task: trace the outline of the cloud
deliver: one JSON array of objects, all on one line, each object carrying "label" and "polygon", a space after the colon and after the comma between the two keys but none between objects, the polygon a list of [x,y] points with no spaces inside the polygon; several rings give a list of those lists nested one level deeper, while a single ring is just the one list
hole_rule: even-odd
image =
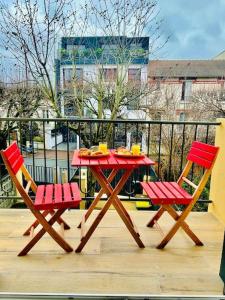
[{"label": "cloud", "polygon": [[162,38],[171,35],[171,37],[164,49],[162,50],[161,54],[164,58],[183,59],[187,58],[198,59],[209,59],[225,49],[225,21],[224,17],[225,11],[225,1],[217,0],[212,1],[210,0],[170,0],[169,2],[166,0],[159,0],[159,6],[161,10],[161,15],[164,19],[164,23],[162,27]]}]

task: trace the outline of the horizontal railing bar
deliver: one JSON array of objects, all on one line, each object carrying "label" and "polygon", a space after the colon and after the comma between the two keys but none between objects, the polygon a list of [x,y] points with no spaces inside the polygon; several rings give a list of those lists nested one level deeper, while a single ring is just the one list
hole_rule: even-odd
[{"label": "horizontal railing bar", "polygon": [[[136,197],[138,198],[131,197],[133,198],[120,198],[120,197],[118,198],[122,201],[128,202],[129,201],[142,201],[149,202],[149,200],[148,198]],[[18,196],[0,196],[0,200],[3,199],[22,200],[22,198]],[[200,199],[196,202],[199,203],[211,203],[214,201],[210,200]],[[93,197],[86,197],[81,199],[83,200],[81,201],[88,201],[96,199]],[[102,198],[99,200],[104,201],[108,200],[106,199],[108,198]],[[32,199],[34,199],[34,196],[31,196]]]},{"label": "horizontal railing bar", "polygon": [[93,119],[73,118],[75,117],[69,118],[10,118],[2,117],[4,118],[0,118],[0,121],[11,121],[28,122],[32,121],[37,122],[68,122],[66,121],[75,122],[84,122],[89,123],[87,122],[94,123],[129,123],[156,124],[173,124],[177,125],[181,124],[192,125],[213,125],[217,126],[221,125],[221,122],[209,122],[189,121],[177,121],[157,120],[148,120],[132,119],[126,120],[118,119],[114,120],[108,119]]}]

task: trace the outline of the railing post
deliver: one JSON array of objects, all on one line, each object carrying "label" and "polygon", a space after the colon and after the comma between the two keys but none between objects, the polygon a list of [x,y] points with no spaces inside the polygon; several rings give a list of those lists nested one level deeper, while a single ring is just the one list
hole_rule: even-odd
[{"label": "railing post", "polygon": [[225,168],[225,119],[221,118],[216,120],[222,124],[218,126],[216,126],[215,147],[216,146],[220,147],[219,153],[211,175],[210,194],[209,199],[212,200],[212,204],[209,205],[208,211],[213,213],[221,222],[225,224]]}]

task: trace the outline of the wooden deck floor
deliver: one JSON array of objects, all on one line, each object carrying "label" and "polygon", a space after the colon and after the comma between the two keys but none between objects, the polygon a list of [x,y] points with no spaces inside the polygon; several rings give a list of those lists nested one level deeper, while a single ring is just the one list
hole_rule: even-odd
[{"label": "wooden deck floor", "polygon": [[[189,219],[189,223],[194,231],[205,243],[205,247],[195,247],[190,240],[181,230],[164,250],[158,250],[154,247],[161,237],[157,229],[151,229],[144,227],[150,216],[150,212],[133,211],[132,215],[140,231],[142,239],[146,246],[146,249],[139,249],[115,212],[110,210],[81,254],[72,253],[68,254],[64,253],[55,242],[46,235],[26,257],[17,257],[17,253],[23,246],[28,238],[21,236],[22,232],[33,219],[29,211],[23,210],[1,209],[0,214],[0,292],[37,292],[50,293],[54,292],[63,293],[120,294],[191,295],[222,295],[223,284],[218,274],[220,261],[224,227],[211,215],[207,213],[192,213]],[[78,243],[80,233],[76,226],[84,211],[72,211],[66,212],[64,218],[72,225],[72,229],[66,232],[66,239],[75,248]],[[173,223],[165,216],[161,224],[165,231]]]}]

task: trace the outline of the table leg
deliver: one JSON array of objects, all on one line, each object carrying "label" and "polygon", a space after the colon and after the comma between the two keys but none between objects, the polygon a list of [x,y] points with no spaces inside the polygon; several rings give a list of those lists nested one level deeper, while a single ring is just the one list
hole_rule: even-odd
[{"label": "table leg", "polygon": [[[98,194],[90,206],[85,214],[84,219],[85,217],[85,223],[89,217],[99,201],[100,201],[101,198],[104,193],[104,190],[105,189],[101,188]],[[117,170],[112,170],[112,171],[109,176],[107,180],[111,183],[115,176],[116,176],[117,172]],[[79,223],[78,228],[81,228],[81,221],[80,224]]]},{"label": "table leg", "polygon": [[[132,226],[135,227],[136,227],[131,217],[127,211],[118,197],[116,197],[115,201],[116,201],[118,206],[123,212],[129,220]],[[137,230],[135,231],[139,234],[137,231]]]},{"label": "table leg", "polygon": [[[109,199],[108,199],[103,207],[100,211],[92,224],[85,234],[82,238],[80,242],[80,243],[75,251],[76,252],[78,253],[81,252],[84,247],[91,236],[102,219],[106,213],[110,206],[113,202],[114,197],[120,192],[123,187],[125,182],[127,181],[129,177],[131,172],[127,172],[127,173],[123,175],[118,183],[112,193],[110,193]],[[101,173],[99,173],[95,171],[94,167],[91,169],[96,176],[96,178],[101,184],[102,187],[104,191],[107,191],[107,189],[101,180],[106,180],[106,178],[104,176],[103,179]]]},{"label": "table leg", "polygon": [[[137,228],[132,221],[130,216],[122,204],[118,197],[118,193],[113,197],[113,201],[112,204],[115,208],[123,221],[132,235],[139,246],[139,247],[143,248],[145,246],[144,245],[140,239],[139,234]],[[108,182],[102,171],[98,168],[92,168],[92,172],[107,194],[110,197],[114,191],[110,184]],[[121,178],[121,179],[124,183],[123,182],[123,187],[124,185],[132,172],[133,171],[129,169],[125,171],[125,172]]]},{"label": "table leg", "polygon": [[[119,207],[119,208],[127,218],[131,225],[135,230],[138,235],[140,236],[139,232],[138,231],[137,227],[134,223],[132,219],[127,211],[120,200],[116,194],[115,200],[117,203],[117,207]],[[106,186],[108,187],[109,191],[108,197],[111,193],[112,193],[113,189],[111,185],[109,184],[107,179],[104,174],[100,168],[98,168],[95,172],[92,168],[92,172],[97,179],[98,174],[101,174],[101,182],[104,181]],[[132,169],[130,172],[131,175],[132,171]],[[126,183],[125,181],[124,185]],[[94,172],[96,173],[93,173]]]}]

